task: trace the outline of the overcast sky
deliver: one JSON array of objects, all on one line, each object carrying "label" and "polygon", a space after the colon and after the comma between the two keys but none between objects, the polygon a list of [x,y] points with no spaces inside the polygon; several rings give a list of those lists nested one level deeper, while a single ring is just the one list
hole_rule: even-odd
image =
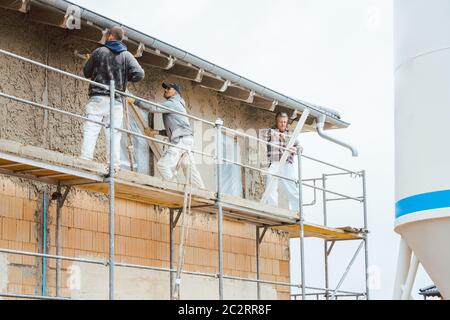
[{"label": "overcast sky", "polygon": [[[240,0],[216,1],[210,0],[134,1],[100,0],[74,0],[80,5],[181,48],[269,87],[298,98],[338,110],[344,120],[353,123],[349,129],[336,131],[332,134],[353,144],[359,149],[360,157],[353,160],[349,151],[321,139],[314,134],[306,134],[302,137],[305,154],[317,156],[348,168],[367,170],[368,184],[370,243],[370,262],[373,278],[372,299],[391,299],[394,279],[399,238],[394,232],[394,111],[392,0]],[[323,246],[320,240],[307,240],[307,286],[323,286]],[[338,203],[329,207],[330,224],[335,226],[362,225],[360,205]],[[331,287],[336,285],[357,246],[357,243],[338,243],[330,259]],[[342,289],[363,290],[363,262],[361,254]],[[292,265],[293,280],[299,281],[298,245],[297,241],[292,243]],[[308,208],[305,213],[308,221],[321,222],[321,210]],[[422,270],[418,276],[414,291],[432,283]],[[334,190],[354,192],[354,181],[348,184],[330,183]],[[306,164],[304,177],[312,177],[320,172]]]}]

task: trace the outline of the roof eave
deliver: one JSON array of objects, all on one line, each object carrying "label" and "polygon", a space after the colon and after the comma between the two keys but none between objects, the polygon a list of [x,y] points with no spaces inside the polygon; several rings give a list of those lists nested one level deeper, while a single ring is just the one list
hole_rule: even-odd
[{"label": "roof eave", "polygon": [[[274,105],[284,106],[301,113],[306,109],[310,109],[310,117],[316,118],[322,115],[326,115],[326,129],[337,129],[350,127],[350,123],[341,120],[338,112],[334,110],[315,105],[301,100],[295,99],[268,88],[228,70],[181,49],[164,42],[137,30],[132,28],[68,1],[62,0],[32,0],[35,2],[66,12],[71,6],[75,6],[80,9],[80,19],[90,22],[103,29],[108,29],[115,25],[121,25],[124,29],[128,38],[129,39],[160,51],[179,60],[183,61],[209,73],[216,75],[235,86],[238,86],[246,89],[253,94],[257,94],[261,97],[268,99],[273,99]],[[273,107],[270,111],[274,111]]]}]

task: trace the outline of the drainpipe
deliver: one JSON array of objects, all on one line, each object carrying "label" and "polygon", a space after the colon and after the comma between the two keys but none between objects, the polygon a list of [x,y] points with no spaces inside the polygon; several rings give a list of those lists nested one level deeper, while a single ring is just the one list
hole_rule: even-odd
[{"label": "drainpipe", "polygon": [[325,139],[342,146],[351,150],[353,158],[354,157],[358,157],[358,153],[357,149],[352,146],[351,145],[332,137],[325,133],[324,128],[326,117],[325,115],[319,115],[316,119],[316,128],[318,135],[324,139]]}]

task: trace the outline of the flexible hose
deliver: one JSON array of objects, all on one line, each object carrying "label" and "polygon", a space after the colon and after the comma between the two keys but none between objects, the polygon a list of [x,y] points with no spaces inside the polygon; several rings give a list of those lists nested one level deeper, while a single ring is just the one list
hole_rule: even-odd
[{"label": "flexible hose", "polygon": [[184,193],[183,208],[181,219],[181,232],[179,248],[178,264],[177,269],[175,283],[173,290],[173,297],[180,301],[180,293],[181,275],[184,263],[185,257],[185,243],[188,236],[188,230],[186,227],[186,215],[191,213],[192,193],[192,174],[191,165],[190,161],[184,161],[187,159],[189,160],[189,153],[184,153],[180,160],[181,163],[185,162],[187,164],[185,189]]}]

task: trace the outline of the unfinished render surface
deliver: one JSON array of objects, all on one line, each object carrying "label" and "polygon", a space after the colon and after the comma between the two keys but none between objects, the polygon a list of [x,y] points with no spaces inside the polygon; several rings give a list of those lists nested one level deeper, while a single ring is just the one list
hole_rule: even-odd
[{"label": "unfinished render surface", "polygon": [[[340,119],[340,115],[337,111],[300,101],[279,93],[211,63],[179,49],[171,46],[143,33],[129,28],[121,24],[127,35],[125,42],[131,52],[135,52],[140,62],[149,66],[163,69],[167,73],[182,79],[195,82],[205,88],[209,88],[235,100],[244,102],[257,108],[265,109],[269,112],[277,112],[284,109],[292,111],[303,110],[307,106],[313,109],[316,114],[328,114],[327,128],[346,128],[349,124]],[[17,1],[4,0],[0,2],[0,7],[10,10],[20,18],[26,13],[30,21],[40,24],[61,28],[65,28],[64,18],[68,7],[74,5],[64,1],[27,1],[24,5]],[[81,14],[81,28],[71,31],[72,36],[93,44],[100,43],[103,38],[102,30],[118,23],[110,20],[84,8],[80,8]],[[310,116],[306,129],[313,131],[314,117]]]}]

